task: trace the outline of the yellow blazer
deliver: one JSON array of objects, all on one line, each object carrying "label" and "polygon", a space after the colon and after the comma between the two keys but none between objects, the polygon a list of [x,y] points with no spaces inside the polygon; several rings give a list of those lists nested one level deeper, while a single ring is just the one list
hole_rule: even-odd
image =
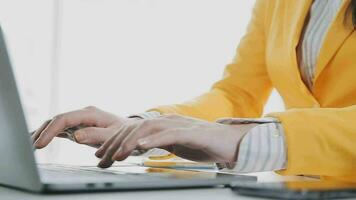
[{"label": "yellow blazer", "polygon": [[279,172],[288,175],[320,175],[326,177],[336,177],[356,180],[356,34],[349,20],[345,20],[345,13],[351,0],[344,0],[341,10],[333,22],[324,42],[317,62],[314,86],[311,91],[306,87],[301,78],[298,66],[296,50],[312,0],[257,0],[249,26],[237,49],[236,57],[231,64],[226,67],[224,77],[214,85],[210,91],[191,101],[181,104],[157,107],[153,109],[162,113],[176,113],[204,119],[212,121],[222,117],[261,117],[264,106],[272,88],[276,88],[284,100],[286,107],[286,112],[267,114],[280,120],[285,130],[288,153],[287,169]]}]

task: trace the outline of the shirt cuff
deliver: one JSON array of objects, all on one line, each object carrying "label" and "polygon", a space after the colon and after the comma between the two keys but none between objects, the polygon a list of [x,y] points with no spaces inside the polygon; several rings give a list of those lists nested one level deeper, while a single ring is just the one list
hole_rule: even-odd
[{"label": "shirt cuff", "polygon": [[279,123],[279,121],[275,118],[269,117],[266,117],[262,118],[222,118],[217,120],[217,123],[228,124],[232,124],[230,125],[237,124],[247,124],[254,123],[258,124],[271,123]]},{"label": "shirt cuff", "polygon": [[277,119],[273,118],[262,118],[258,119],[254,118],[232,118],[228,119],[221,119],[216,122],[233,125],[236,124],[242,124],[255,123],[260,124],[250,130],[243,138],[240,144],[238,153],[237,162],[232,165],[229,162],[228,166],[233,166],[230,170],[240,173],[248,173],[266,171],[274,171],[284,169],[286,168],[287,158],[287,146],[285,141],[285,137],[284,130],[282,126]]},{"label": "shirt cuff", "polygon": [[155,111],[148,111],[150,112],[146,112],[132,115],[128,116],[128,118],[134,118],[149,119],[157,118],[158,117],[162,115],[159,112]]}]

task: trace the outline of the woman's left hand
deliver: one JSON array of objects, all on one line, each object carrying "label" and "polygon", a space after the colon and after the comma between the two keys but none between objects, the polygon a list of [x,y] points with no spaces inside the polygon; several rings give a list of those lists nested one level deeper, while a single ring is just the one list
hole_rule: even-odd
[{"label": "woman's left hand", "polygon": [[115,160],[121,161],[127,158],[133,150],[137,149],[141,150],[145,149],[160,148],[167,150],[183,158],[204,162],[235,162],[237,157],[239,143],[243,137],[256,124],[238,125],[226,125],[204,121],[192,118],[175,115],[165,115],[158,118],[145,120],[138,120],[131,124],[122,127],[118,132],[105,142],[102,146],[96,153],[97,157],[102,159],[98,166],[104,168],[110,167]]}]

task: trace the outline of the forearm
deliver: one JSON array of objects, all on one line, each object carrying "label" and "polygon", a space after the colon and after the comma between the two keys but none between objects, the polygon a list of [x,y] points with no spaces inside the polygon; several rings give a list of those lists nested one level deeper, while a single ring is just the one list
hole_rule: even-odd
[{"label": "forearm", "polygon": [[[238,173],[247,173],[265,171],[273,171],[285,169],[287,158],[286,156],[287,152],[287,148],[284,137],[284,131],[282,126],[276,119],[270,118],[259,118],[255,119],[247,118],[225,118],[217,121],[219,123],[231,125],[237,124],[256,123],[260,123],[256,127],[251,129],[244,137],[240,144],[239,151],[236,163],[229,163],[233,166],[227,166],[220,163],[216,165],[221,168],[227,167],[231,170]],[[143,119],[150,119],[161,116],[159,112],[147,112],[134,115],[131,117],[139,117]],[[164,153],[157,150],[149,152],[151,154],[159,154]]]},{"label": "forearm", "polygon": [[209,121],[214,121],[219,118],[224,117],[232,117],[234,114],[234,105],[228,100],[223,92],[218,90],[212,90],[198,97],[186,102],[178,104],[171,105],[167,105],[159,106],[148,111],[154,111],[158,112],[162,114],[177,114],[202,119]]},{"label": "forearm", "polygon": [[284,130],[282,126],[276,119],[268,118],[249,119],[237,118],[230,119],[224,119],[217,122],[231,125],[253,123],[257,123],[260,124],[250,130],[243,138],[239,146],[238,154],[236,163],[227,163],[226,166],[220,164],[220,168],[229,168],[229,170],[239,173],[246,173],[266,171],[274,171],[284,169],[286,168],[287,156],[287,147],[285,140]]}]

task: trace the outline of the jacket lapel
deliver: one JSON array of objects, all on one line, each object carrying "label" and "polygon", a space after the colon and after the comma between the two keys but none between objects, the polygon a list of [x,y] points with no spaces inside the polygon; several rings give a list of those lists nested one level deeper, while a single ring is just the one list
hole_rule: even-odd
[{"label": "jacket lapel", "polygon": [[323,70],[336,53],[338,50],[349,36],[350,36],[354,29],[353,29],[352,25],[348,24],[347,22],[348,22],[345,18],[345,13],[347,9],[350,2],[350,0],[344,0],[338,13],[331,25],[327,34],[323,42],[322,48],[321,48],[317,62],[314,83],[315,85],[315,82]]}]

